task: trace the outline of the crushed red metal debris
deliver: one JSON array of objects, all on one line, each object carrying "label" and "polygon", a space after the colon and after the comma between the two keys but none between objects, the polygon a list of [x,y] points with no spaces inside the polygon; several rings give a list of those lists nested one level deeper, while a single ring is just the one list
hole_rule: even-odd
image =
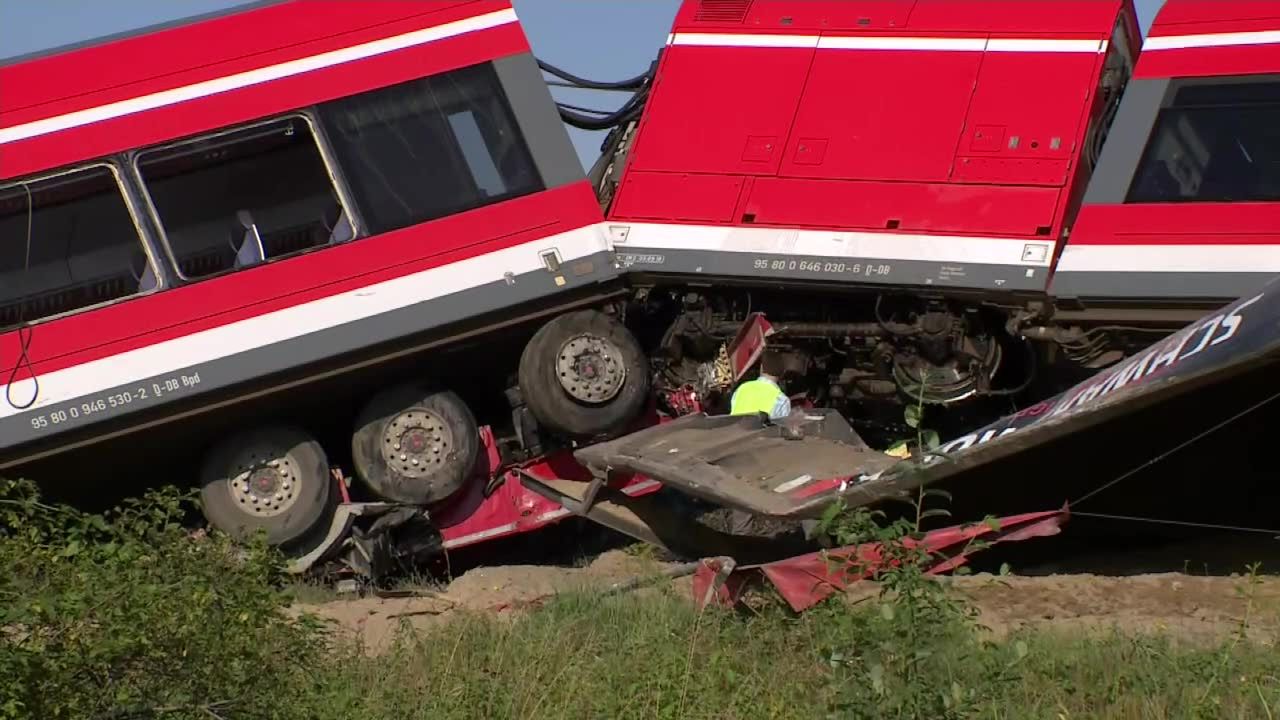
[{"label": "crushed red metal debris", "polygon": [[[730,608],[739,602],[744,591],[752,581],[763,578],[775,587],[794,611],[803,611],[856,582],[870,576],[878,569],[882,551],[880,543],[868,543],[815,552],[759,565],[736,566],[732,559],[724,557],[704,559],[694,575],[693,596],[700,610],[713,602]],[[1061,510],[1024,514],[998,518],[993,526],[983,522],[934,530],[926,534],[921,541],[929,552],[940,555],[927,571],[931,574],[949,572],[967,563],[974,551],[997,544],[1056,535],[1070,514],[1065,506]],[[914,547],[916,541],[904,539],[904,546]],[[972,542],[982,540],[985,545],[974,547]]]}]

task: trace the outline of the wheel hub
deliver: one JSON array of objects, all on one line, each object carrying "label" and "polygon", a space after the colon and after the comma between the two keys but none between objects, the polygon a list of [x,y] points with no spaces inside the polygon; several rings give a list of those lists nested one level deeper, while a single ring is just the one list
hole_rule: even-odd
[{"label": "wheel hub", "polygon": [[624,384],[626,373],[620,349],[606,339],[590,334],[581,334],[569,339],[561,346],[557,360],[557,376],[561,385],[570,396],[580,401],[590,403],[604,403],[616,397]]},{"label": "wheel hub", "polygon": [[954,357],[941,364],[935,364],[920,356],[895,359],[892,372],[896,383],[911,399],[919,398],[922,383],[924,387],[924,403],[946,405],[965,400],[978,392],[981,383],[993,377],[1001,364],[1002,354],[999,343],[987,338],[966,338],[963,347],[967,358],[977,358],[977,361],[965,361]]},{"label": "wheel hub", "polygon": [[381,445],[384,458],[390,467],[403,476],[420,477],[436,471],[446,462],[453,444],[452,432],[442,418],[434,412],[423,409],[414,409],[402,413],[391,419],[384,431]]},{"label": "wheel hub", "polygon": [[284,513],[294,505],[297,499],[301,475],[299,467],[284,449],[258,445],[244,450],[234,459],[230,489],[233,499],[241,510],[255,517],[272,517]]}]

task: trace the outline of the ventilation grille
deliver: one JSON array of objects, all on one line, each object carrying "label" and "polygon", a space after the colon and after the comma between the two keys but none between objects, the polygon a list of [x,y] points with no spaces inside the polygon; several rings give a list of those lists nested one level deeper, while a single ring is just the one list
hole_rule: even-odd
[{"label": "ventilation grille", "polygon": [[694,18],[695,22],[740,23],[744,21],[753,0],[701,0]]}]

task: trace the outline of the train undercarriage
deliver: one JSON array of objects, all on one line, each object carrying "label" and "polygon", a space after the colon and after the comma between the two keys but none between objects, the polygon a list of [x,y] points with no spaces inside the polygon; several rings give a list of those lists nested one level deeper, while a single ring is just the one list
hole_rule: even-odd
[{"label": "train undercarriage", "polygon": [[1060,319],[1045,316],[1034,301],[1017,307],[965,297],[870,291],[860,293],[808,291],[798,288],[715,288],[656,284],[639,289],[626,309],[628,322],[645,339],[652,358],[655,384],[668,412],[682,415],[683,398],[693,392],[708,411],[727,412],[730,391],[758,360],[766,361],[796,403],[839,410],[873,445],[884,448],[916,431],[903,422],[907,405],[925,408],[937,433],[954,435],[1049,396],[1129,356],[1198,317],[1204,310],[1072,313]]},{"label": "train undercarriage", "polygon": [[[1001,418],[1038,417],[1063,392],[1112,390],[1179,358],[1237,346],[1243,316],[1210,315],[1273,270],[1274,184],[1251,159],[1268,147],[1270,81],[1240,86],[1239,78],[1275,69],[1262,53],[1244,63],[1227,37],[1206,46],[1191,83],[1177,60],[1212,35],[1183,35],[1193,21],[1175,11],[1152,51],[1153,70],[1137,72],[1139,33],[1131,2],[1087,3],[1061,13],[902,0],[865,17],[839,3],[684,2],[659,57],[644,74],[614,84],[583,80],[534,58],[508,2],[479,0],[435,8],[384,3],[384,23],[360,2],[326,4],[326,23],[300,2],[248,10],[240,18],[144,33],[119,45],[56,53],[3,67],[17,94],[0,132],[6,151],[4,221],[24,250],[0,269],[12,297],[1,298],[6,402],[0,472],[64,481],[74,499],[194,479],[208,522],[239,537],[260,530],[305,568],[330,560],[375,577],[383,564],[522,533],[577,514],[658,545],[694,531],[639,513],[669,478],[593,467],[588,451],[727,412],[733,388],[757,371],[777,376],[800,413],[831,418],[845,463],[823,468],[823,482],[880,472],[927,446],[1001,444]],[[545,71],[563,86],[632,93],[617,112],[573,108],[550,97]],[[611,132],[585,178],[562,125]],[[209,57],[176,57],[154,78],[133,60],[179,46],[209,50]],[[233,49],[262,41],[260,26],[298,29],[250,58]],[[106,187],[117,217],[109,231],[85,198]],[[759,437],[732,423],[713,427],[710,446]],[[880,83],[849,93],[850,72]],[[66,73],[87,62],[104,73]]]},{"label": "train undercarriage", "polygon": [[[526,321],[503,335],[481,334],[473,344],[442,348],[434,360],[411,356],[300,385],[271,398],[234,403],[202,421],[199,432],[177,432],[153,440],[170,456],[168,467],[197,469],[203,515],[214,526],[242,537],[260,530],[291,557],[297,571],[334,570],[373,579],[452,550],[542,528],[577,515],[651,543],[693,554],[733,555],[766,561],[805,550],[805,530],[786,522],[767,539],[739,537],[697,518],[727,508],[677,499],[642,472],[614,478],[603,488],[574,456],[575,451],[691,415],[724,415],[735,384],[763,367],[778,376],[797,407],[835,413],[882,462],[893,459],[882,453],[905,441],[909,453],[923,428],[940,443],[1042,400],[1099,370],[1091,366],[1110,349],[1161,335],[1162,325],[1134,326],[1128,335],[1106,336],[1107,328],[1017,338],[1008,310],[959,298],[808,292],[798,289],[714,288],[654,284],[617,292],[602,305]],[[89,448],[113,459],[118,475],[140,477],[165,459],[137,455],[136,442],[127,437]],[[79,478],[65,463],[79,464],[74,451],[36,468],[37,476]],[[911,422],[911,406],[925,408]]]},{"label": "train undercarriage", "polygon": [[[393,518],[390,506],[346,504],[357,516],[370,506],[386,530],[403,526],[414,541],[398,545],[380,539],[377,529],[346,534],[329,554],[348,569],[369,565],[377,541],[389,556],[429,555],[482,538],[536,529],[575,516],[687,557],[732,557],[739,565],[774,562],[812,550],[824,540],[813,532],[817,516],[834,500],[877,506],[927,485],[957,492],[956,515],[974,521],[989,513],[1061,512],[1064,520],[1075,501],[1095,495],[1099,482],[1126,469],[1154,464],[1197,440],[1226,432],[1252,448],[1274,410],[1252,424],[1242,419],[1265,404],[1252,389],[1274,364],[1277,350],[1267,319],[1276,309],[1272,287],[1225,307],[1220,316],[1191,324],[1057,394],[1010,407],[987,422],[972,422],[959,433],[946,432],[937,456],[915,449],[905,461],[882,451],[894,432],[879,426],[880,442],[855,427],[868,404],[860,397],[837,407],[832,395],[811,397],[804,411],[782,422],[722,415],[727,383],[773,351],[780,359],[773,366],[800,380],[833,378],[829,357],[810,353],[820,340],[860,360],[849,337],[852,322],[783,319],[773,324],[749,313],[743,325],[684,295],[676,323],[647,328],[662,340],[653,352],[653,403],[627,431],[602,433],[591,442],[556,442],[564,434],[536,431],[547,444],[523,455],[500,450],[490,427],[481,428],[482,458],[458,496],[413,518],[435,535],[414,532],[404,505]],[[1112,492],[1108,507],[1184,514],[1192,506],[1202,518],[1238,522],[1261,507],[1240,499],[1273,495],[1257,473],[1256,452],[1233,458],[1249,471],[1232,482],[1233,492],[1209,495],[1166,465],[1131,483],[1126,492]],[[1231,459],[1209,453],[1182,460],[1191,475],[1233,467]],[[1127,439],[1103,459],[1081,449],[1121,434]],[[906,313],[880,317],[881,333],[907,332]],[[606,368],[617,349],[606,340],[586,362]],[[617,309],[643,336],[646,318],[627,302]],[[493,511],[516,507],[515,519],[495,526]],[[886,408],[908,406],[908,395],[899,387],[898,400],[883,399]],[[965,398],[942,395],[942,407],[958,411]],[[1177,424],[1161,424],[1159,417],[1178,416]],[[1161,500],[1153,505],[1150,492],[1159,487]],[[914,318],[916,328],[928,327],[926,320]],[[516,417],[529,408],[517,402]],[[1039,482],[1021,482],[1032,472]],[[865,333],[883,342],[885,334]]]}]

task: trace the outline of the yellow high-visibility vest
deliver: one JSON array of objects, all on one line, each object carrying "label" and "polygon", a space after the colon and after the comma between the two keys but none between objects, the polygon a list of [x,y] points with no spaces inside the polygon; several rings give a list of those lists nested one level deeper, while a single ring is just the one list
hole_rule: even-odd
[{"label": "yellow high-visibility vest", "polygon": [[776,384],[767,378],[757,378],[742,384],[735,390],[731,398],[730,415],[752,414],[762,412],[768,414],[773,420],[787,417],[791,411],[790,400]]}]

